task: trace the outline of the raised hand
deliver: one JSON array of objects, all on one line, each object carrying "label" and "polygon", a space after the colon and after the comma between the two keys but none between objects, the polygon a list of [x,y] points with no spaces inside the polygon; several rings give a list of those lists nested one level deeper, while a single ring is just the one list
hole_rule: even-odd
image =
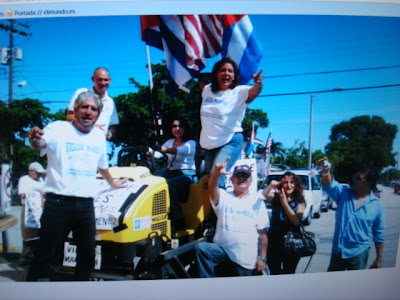
[{"label": "raised hand", "polygon": [[231,173],[226,170],[226,167],[230,159],[230,157],[229,156],[225,162],[217,163],[215,164],[213,172],[217,173],[215,174],[218,175],[228,175]]},{"label": "raised hand", "polygon": [[255,84],[263,85],[261,84],[263,84],[263,80],[262,75],[263,69],[261,69],[257,74],[253,74],[253,80]]}]

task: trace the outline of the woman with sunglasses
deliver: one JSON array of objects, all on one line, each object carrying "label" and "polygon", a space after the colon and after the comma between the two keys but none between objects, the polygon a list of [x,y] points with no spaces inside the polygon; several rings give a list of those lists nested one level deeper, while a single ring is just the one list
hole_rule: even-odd
[{"label": "woman with sunglasses", "polygon": [[[216,63],[213,68],[212,73],[211,83],[207,84],[203,81],[199,81],[199,85],[202,92],[202,102],[200,112],[201,123],[202,127],[200,137],[200,145],[205,151],[205,168],[209,176],[215,164],[225,162],[229,156],[230,160],[226,168],[228,172],[239,158],[241,154],[243,139],[242,130],[242,123],[247,107],[258,95],[262,88],[262,70],[257,74],[252,76],[255,84],[253,86],[239,85],[239,71],[235,62],[229,58],[224,58]],[[225,188],[225,176],[220,176],[219,181],[219,187]]]},{"label": "woman with sunglasses", "polygon": [[175,118],[171,124],[171,132],[173,137],[165,142],[162,146],[160,150],[168,156],[168,165],[167,170],[164,176],[167,180],[170,192],[171,210],[171,219],[173,228],[175,231],[183,229],[185,225],[184,218],[180,205],[180,203],[187,201],[191,182],[192,183],[197,183],[196,170],[195,163],[196,143],[193,139],[190,139],[190,129],[187,122],[181,118]]},{"label": "woman with sunglasses", "polygon": [[295,273],[299,258],[294,255],[290,255],[284,254],[282,241],[285,234],[289,231],[295,231],[300,230],[299,226],[305,209],[305,200],[303,194],[303,190],[300,178],[292,172],[286,172],[280,182],[273,180],[270,183],[263,191],[264,196],[272,205],[272,214],[270,227],[268,233],[268,247],[267,256],[269,269],[271,275],[284,274],[290,274]]}]

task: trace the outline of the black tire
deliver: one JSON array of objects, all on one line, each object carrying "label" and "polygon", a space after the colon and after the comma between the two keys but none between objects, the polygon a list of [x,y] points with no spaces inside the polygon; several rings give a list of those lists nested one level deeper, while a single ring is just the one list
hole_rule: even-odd
[{"label": "black tire", "polygon": [[320,218],[321,214],[321,205],[319,205],[319,210],[315,213],[313,214],[313,218]]},{"label": "black tire", "polygon": [[303,220],[303,224],[307,226],[311,224],[311,223],[312,207],[311,207],[308,215],[306,219]]}]

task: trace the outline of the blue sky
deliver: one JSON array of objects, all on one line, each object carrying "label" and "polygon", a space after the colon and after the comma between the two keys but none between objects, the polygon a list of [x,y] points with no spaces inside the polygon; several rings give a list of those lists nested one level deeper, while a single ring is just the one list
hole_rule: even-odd
[{"label": "blue sky", "polygon": [[[258,131],[257,138],[265,141],[271,128],[273,140],[282,142],[285,147],[293,147],[295,140],[304,141],[308,146],[310,94],[283,96],[265,96],[287,93],[298,93],[329,90],[337,88],[347,89],[400,83],[400,66],[400,49],[400,18],[385,17],[280,15],[250,15],[256,35],[263,48],[263,56],[259,68],[264,70],[264,88],[260,96],[251,104],[250,108],[258,108],[267,112],[270,123],[269,128]],[[112,82],[109,93],[113,96],[136,91],[128,80],[131,76],[143,84],[148,84],[145,46],[140,37],[139,16],[112,16],[106,17],[86,17],[33,19],[17,20],[29,24],[29,29],[19,28],[32,33],[32,37],[15,36],[15,47],[23,48],[24,60],[15,62],[14,99],[28,97],[42,100],[53,111],[66,107],[71,96],[76,88],[91,86],[90,78],[95,67],[104,66],[111,70]],[[358,115],[380,115],[387,121],[400,127],[400,87],[326,93],[314,93],[313,136],[313,149],[322,149],[329,141],[330,128],[335,124]],[[4,74],[5,66],[0,66],[0,100],[8,100],[8,83]],[[164,53],[154,48],[150,48],[152,63],[161,62]],[[8,46],[8,35],[0,30],[0,47]],[[394,151],[400,151],[399,132],[394,143]],[[18,88],[16,84],[24,79],[28,82],[24,88]],[[349,70],[388,67],[394,68],[354,71]],[[348,71],[323,74],[315,73],[348,70]],[[205,71],[212,67],[212,59]]]}]

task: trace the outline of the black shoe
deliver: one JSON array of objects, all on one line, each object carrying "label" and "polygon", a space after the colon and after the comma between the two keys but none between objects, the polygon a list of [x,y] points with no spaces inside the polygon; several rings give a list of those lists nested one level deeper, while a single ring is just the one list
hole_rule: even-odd
[{"label": "black shoe", "polygon": [[25,266],[29,264],[29,259],[24,258],[20,258],[18,262],[18,266],[21,267]]}]

